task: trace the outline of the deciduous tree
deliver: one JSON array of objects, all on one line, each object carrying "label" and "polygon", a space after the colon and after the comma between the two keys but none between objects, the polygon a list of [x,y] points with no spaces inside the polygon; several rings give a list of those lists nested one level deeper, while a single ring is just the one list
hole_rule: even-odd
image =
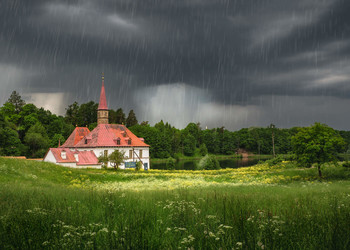
[{"label": "deciduous tree", "polygon": [[325,163],[333,161],[336,161],[336,154],[342,149],[345,144],[344,140],[340,136],[338,132],[324,124],[316,123],[310,127],[301,128],[299,132],[294,136],[292,137],[292,141],[293,149],[296,159],[299,164],[303,166],[309,167],[313,164],[316,164],[318,169],[319,177],[322,177],[321,166]]}]

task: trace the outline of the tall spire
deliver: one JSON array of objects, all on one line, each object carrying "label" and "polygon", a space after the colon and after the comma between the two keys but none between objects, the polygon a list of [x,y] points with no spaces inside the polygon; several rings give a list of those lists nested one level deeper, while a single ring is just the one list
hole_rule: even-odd
[{"label": "tall spire", "polygon": [[104,81],[104,73],[102,73],[102,84],[100,96],[99,107],[98,105],[98,110],[108,110],[106,98],[105,92]]},{"label": "tall spire", "polygon": [[97,123],[100,124],[108,124],[108,110],[106,98],[105,92],[104,81],[104,73],[102,73],[102,86],[101,88],[100,99],[97,114],[98,115],[97,119]]}]

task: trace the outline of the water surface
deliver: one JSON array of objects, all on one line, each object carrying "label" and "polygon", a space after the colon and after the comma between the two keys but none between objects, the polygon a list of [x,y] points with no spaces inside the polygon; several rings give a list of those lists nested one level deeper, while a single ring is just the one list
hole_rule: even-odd
[{"label": "water surface", "polygon": [[[230,158],[232,159],[218,159],[220,164],[221,168],[235,168],[251,166],[257,164],[260,160],[256,158],[238,158],[240,159],[234,158]],[[177,162],[176,161],[176,165],[175,169],[178,170],[195,170],[199,160],[182,160]],[[164,162],[160,163],[151,163],[151,169],[159,169],[163,170],[166,169],[166,164],[167,163]]]}]

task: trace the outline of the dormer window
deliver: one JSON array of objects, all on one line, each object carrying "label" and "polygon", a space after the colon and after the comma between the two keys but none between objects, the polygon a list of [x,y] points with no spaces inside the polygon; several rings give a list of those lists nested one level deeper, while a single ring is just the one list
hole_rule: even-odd
[{"label": "dormer window", "polygon": [[61,157],[63,160],[67,159],[66,152],[67,151],[61,151]]},{"label": "dormer window", "polygon": [[87,138],[86,140],[85,138],[85,144],[89,143],[88,142]]},{"label": "dormer window", "polygon": [[121,139],[118,137],[114,139],[114,141],[116,145],[120,145],[120,143]]},{"label": "dormer window", "polygon": [[128,140],[128,145],[131,145],[131,139]]}]

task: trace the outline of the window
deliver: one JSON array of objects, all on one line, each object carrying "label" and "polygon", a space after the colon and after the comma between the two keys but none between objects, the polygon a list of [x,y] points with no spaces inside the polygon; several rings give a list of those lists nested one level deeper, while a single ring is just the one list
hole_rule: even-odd
[{"label": "window", "polygon": [[85,144],[89,143],[88,142],[87,138],[86,140],[85,138]]},{"label": "window", "polygon": [[117,145],[120,145],[120,139],[117,139]]},{"label": "window", "polygon": [[107,157],[108,155],[108,150],[104,150],[104,157]]},{"label": "window", "polygon": [[143,154],[142,150],[139,150],[139,158],[142,158],[142,152]]},{"label": "window", "polygon": [[133,158],[133,150],[129,150],[129,157],[130,159]]},{"label": "window", "polygon": [[128,140],[128,145],[131,145],[131,139]]}]

